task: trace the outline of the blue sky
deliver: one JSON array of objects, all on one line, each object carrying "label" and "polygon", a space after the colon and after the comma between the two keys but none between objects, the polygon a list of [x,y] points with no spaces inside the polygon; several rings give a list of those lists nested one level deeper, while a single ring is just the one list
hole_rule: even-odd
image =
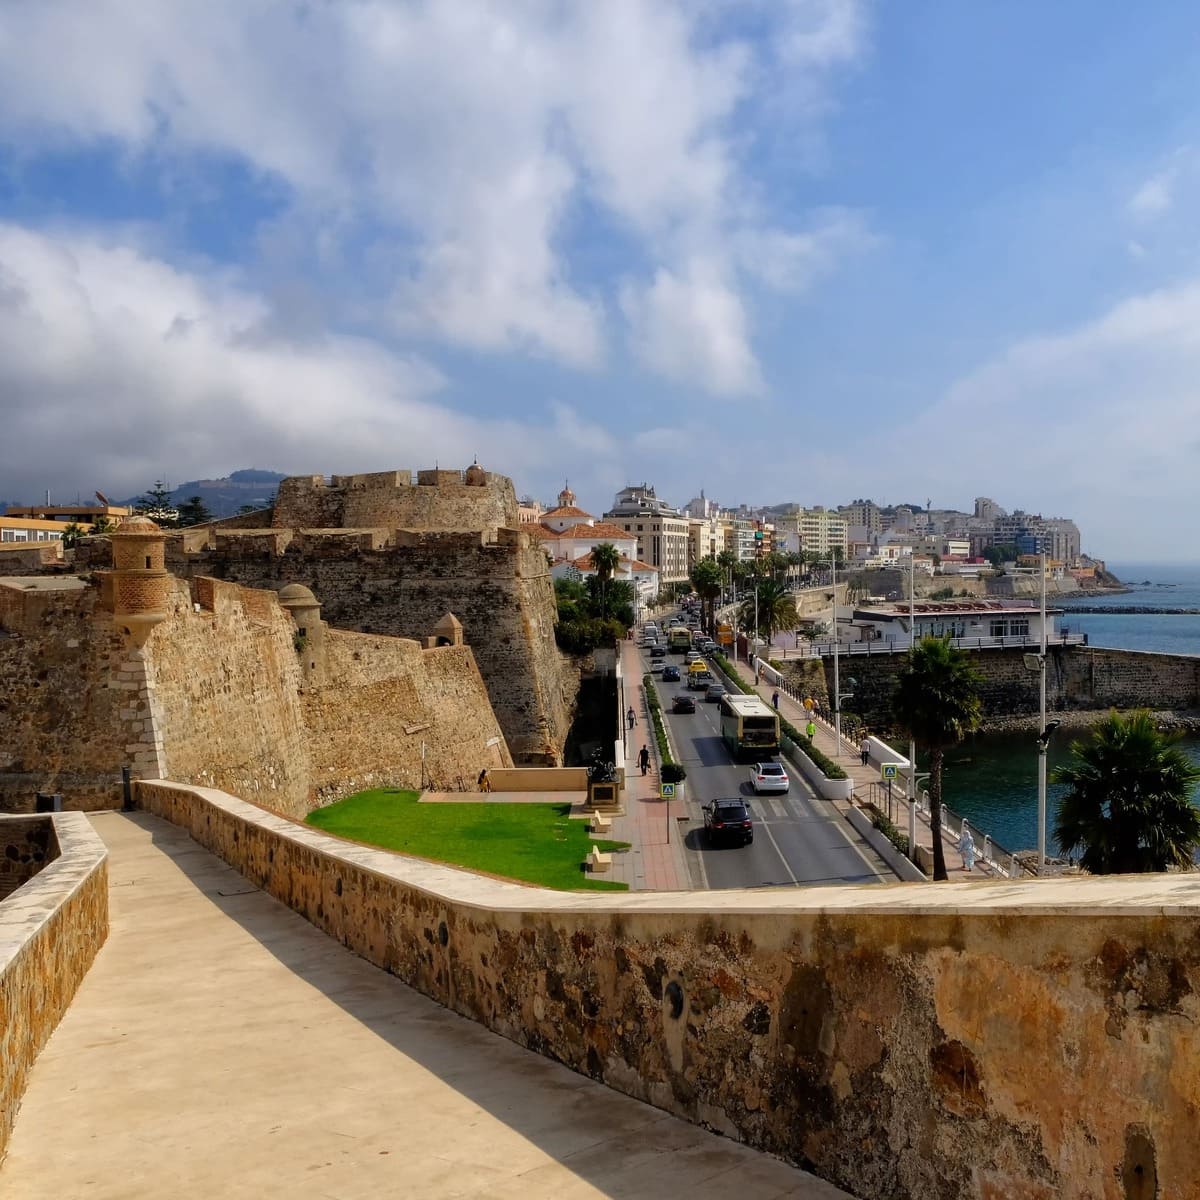
[{"label": "blue sky", "polygon": [[1200,16],[1190,4],[872,3],[867,0],[439,3],[186,0],[151,7],[133,0],[41,0],[0,10],[0,500],[136,492],[163,474],[174,482],[248,466],[327,473],[480,461],[549,500],[568,476],[584,505],[599,512],[625,482],[647,479],[680,504],[703,488],[720,502],[836,504],[861,495],[969,508],[975,495],[1080,521],[1086,550],[1115,558],[1190,559],[1200,447]]}]

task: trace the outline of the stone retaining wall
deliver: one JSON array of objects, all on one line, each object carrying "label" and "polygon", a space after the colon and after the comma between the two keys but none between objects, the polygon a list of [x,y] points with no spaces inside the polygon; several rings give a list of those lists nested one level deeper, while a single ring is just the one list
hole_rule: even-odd
[{"label": "stone retaining wall", "polygon": [[744,892],[589,896],[532,889],[344,842],[216,792],[145,781],[136,786],[141,807],[176,823],[247,877],[363,957],[472,1020],[630,1095],[811,1169],[866,1200],[918,1196],[921,1200],[1194,1197],[1199,1193],[1195,1131],[1200,1125],[1200,887],[1191,876],[796,889]]},{"label": "stone retaining wall", "polygon": [[[66,813],[36,818],[0,817],[0,842],[7,840],[5,825],[41,821],[57,856],[0,903],[0,1159],[4,1154],[28,1076],[35,1060],[67,1008],[108,932],[107,851],[83,814]],[[103,1080],[93,1080],[88,1086],[103,1086]]]}]

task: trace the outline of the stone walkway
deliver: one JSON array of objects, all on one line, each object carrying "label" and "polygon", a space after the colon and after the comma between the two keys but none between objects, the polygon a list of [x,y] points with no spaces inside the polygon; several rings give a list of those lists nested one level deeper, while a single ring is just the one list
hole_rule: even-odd
[{"label": "stone walkway", "polygon": [[628,1099],[452,1014],[351,953],[255,887],[172,825],[144,814],[105,813],[92,818],[110,851],[112,931],[70,1009],[35,1066],[0,1176],[0,1196],[17,1200],[259,1200],[369,1200],[395,1197],[512,1200],[655,1200],[679,1194],[695,1200],[833,1199],[846,1193],[789,1166]]},{"label": "stone walkway", "polygon": [[[660,797],[659,758],[652,722],[642,687],[642,662],[640,653],[632,641],[620,643],[627,706],[634,706],[637,724],[632,731],[626,730],[626,785],[623,798],[624,813],[613,820],[612,838],[630,842],[631,850],[613,855],[612,878],[628,883],[633,890],[671,891],[689,890],[692,886],[688,870],[682,832],[676,817],[685,817],[686,811],[682,801],[669,804]],[[641,775],[637,760],[642,745],[649,747],[652,766],[646,776]]]}]

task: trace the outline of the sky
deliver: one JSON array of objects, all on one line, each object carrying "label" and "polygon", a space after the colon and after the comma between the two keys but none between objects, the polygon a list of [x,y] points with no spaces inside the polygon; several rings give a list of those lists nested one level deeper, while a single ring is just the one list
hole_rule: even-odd
[{"label": "sky", "polygon": [[306,475],[480,463],[548,502],[568,479],[582,506],[599,514],[626,483],[649,481],[672,504],[704,493],[720,503],[834,505],[859,497],[971,509],[974,497],[1078,521],[1088,553],[1144,561],[1194,560],[1200,437],[1200,11],[1190,2],[831,0],[429,0],[9,0],[0,7],[0,501],[123,495],[252,466]]}]

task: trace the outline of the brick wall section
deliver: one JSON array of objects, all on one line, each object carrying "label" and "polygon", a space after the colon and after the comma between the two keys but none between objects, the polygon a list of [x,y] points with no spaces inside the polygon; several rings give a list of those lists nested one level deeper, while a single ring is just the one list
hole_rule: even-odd
[{"label": "brick wall section", "polygon": [[448,611],[459,617],[514,761],[559,765],[578,685],[578,674],[558,651],[552,634],[557,610],[544,553],[521,532],[500,528],[493,537],[479,533],[421,533],[374,531],[280,531],[281,537],[223,537],[215,548],[171,564],[174,570],[216,576],[272,591],[294,581],[310,587],[322,605],[321,617],[328,625],[345,630],[424,640]]},{"label": "brick wall section", "polygon": [[1195,1133],[1200,1105],[1200,916],[1188,877],[939,885],[936,900],[926,884],[673,897],[586,896],[540,891],[346,843],[216,794],[154,784],[138,786],[139,804],[179,825],[249,878],[355,952],[466,1017],[639,1099],[814,1170],[862,1199],[1067,1200],[1197,1196]]},{"label": "brick wall section", "polygon": [[52,823],[47,817],[9,817],[0,822],[0,902],[8,897],[58,856],[59,850]]},{"label": "brick wall section", "polygon": [[413,641],[328,630],[325,634],[325,685],[305,687],[301,699],[306,725],[312,731],[309,741],[313,787],[321,804],[370,787],[470,789],[481,766],[507,767],[512,763],[469,646],[422,649]]},{"label": "brick wall section", "polygon": [[[1190,709],[1200,707],[1200,658],[1090,647],[1050,645],[1047,658],[1047,705],[1049,712],[1103,710],[1111,708]],[[1024,666],[1023,656],[1028,650],[966,651],[983,680],[980,690],[985,718],[1035,714],[1039,706],[1039,675]],[[861,716],[874,728],[887,728],[891,723],[891,703],[897,677],[907,664],[906,654],[842,657],[840,666],[843,690],[854,692],[854,701],[846,701],[845,710]],[[823,659],[827,690],[832,693],[832,658]],[[805,664],[789,661],[784,673],[792,678]],[[849,678],[856,680],[852,688],[846,685]]]},{"label": "brick wall section", "polygon": [[[108,932],[107,852],[83,815],[74,813],[40,818],[48,826],[53,823],[53,840],[59,851],[57,857],[19,890],[0,903],[0,1159],[4,1154],[30,1069],[67,1008]],[[0,826],[20,818],[0,818]]]}]

